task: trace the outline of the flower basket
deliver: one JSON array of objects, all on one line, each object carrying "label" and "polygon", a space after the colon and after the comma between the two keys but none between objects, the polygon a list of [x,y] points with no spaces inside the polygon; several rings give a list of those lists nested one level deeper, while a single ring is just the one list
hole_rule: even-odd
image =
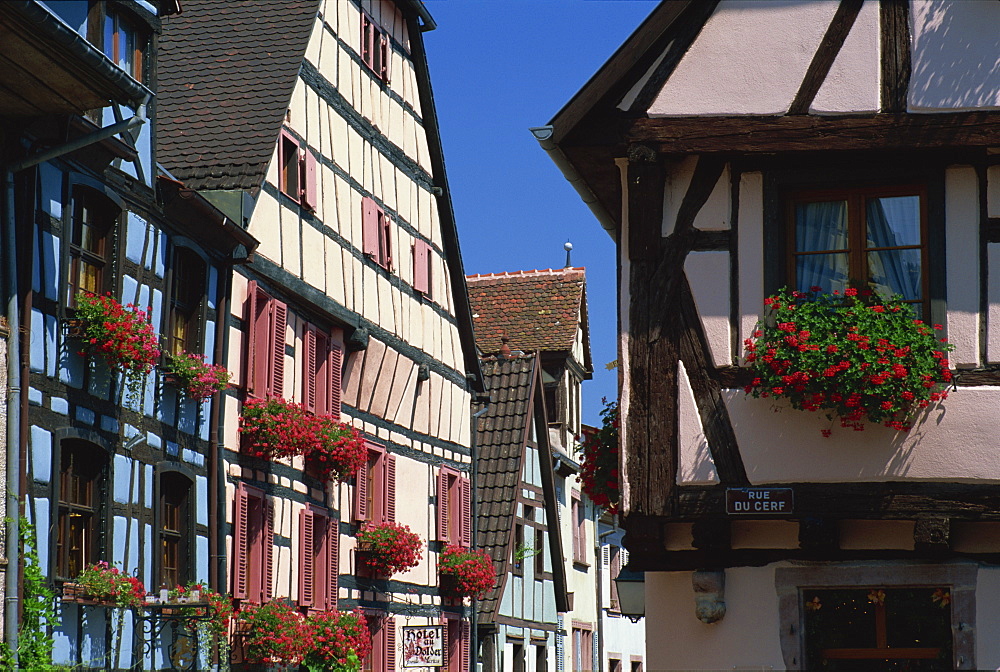
[{"label": "flower basket", "polygon": [[303,616],[284,600],[273,600],[260,605],[248,605],[236,615],[236,627],[238,643],[241,647],[244,661],[251,664],[264,664],[294,666],[300,664],[305,656],[312,648],[312,634],[309,625]]},{"label": "flower basket", "polygon": [[359,609],[352,612],[325,611],[310,615],[307,619],[311,632],[311,644],[313,648],[304,656],[303,665],[311,672],[331,671],[344,672],[355,672],[360,669],[360,664],[371,651],[371,638],[364,615]]},{"label": "flower basket", "polygon": [[230,380],[230,374],[224,366],[206,363],[204,355],[182,352],[178,354],[167,354],[169,371],[164,377],[164,381],[179,388],[187,398],[197,401],[203,401],[209,399],[217,392],[224,391],[228,387]]},{"label": "flower basket", "polygon": [[[752,338],[745,341],[746,359],[755,376],[745,391],[755,397],[786,399],[793,408],[839,416],[841,426],[861,431],[866,423],[877,423],[904,432],[909,430],[918,412],[930,404],[945,399],[948,393],[943,388],[953,380],[946,354],[953,347],[933,333],[942,326],[929,327],[913,315],[912,308],[899,297],[884,299],[869,290],[847,289],[844,293],[822,294],[817,286],[807,293],[784,290],[764,301],[769,313],[757,326]],[[822,429],[823,435],[830,436],[832,430]]]},{"label": "flower basket", "polygon": [[[74,601],[91,601],[113,604],[118,607],[129,608],[140,606],[145,602],[146,591],[142,581],[135,577],[124,573],[102,561],[91,565],[81,572],[74,583],[75,587],[70,589]],[[64,583],[64,597],[66,587]]]},{"label": "flower basket", "polygon": [[[230,623],[233,615],[232,598],[228,595],[223,595],[209,589],[204,583],[193,582],[183,586],[177,586],[168,593],[168,601],[178,602],[179,606],[171,611],[173,615],[179,616],[186,627],[197,631],[208,639],[221,642],[228,636]],[[184,606],[179,601],[189,599],[199,603],[207,603],[208,606]]]},{"label": "flower basket", "polygon": [[411,569],[418,564],[422,556],[421,548],[424,542],[406,526],[393,523],[374,524],[366,523],[358,533],[358,560],[360,565],[379,576],[388,576]]},{"label": "flower basket", "polygon": [[479,596],[493,588],[496,582],[496,574],[491,557],[484,551],[449,545],[441,553],[439,569],[439,586],[442,594],[456,597]]},{"label": "flower basket", "polygon": [[85,593],[83,589],[79,584],[72,582],[65,582],[62,586],[62,602],[82,602],[85,598]]},{"label": "flower basket", "polygon": [[582,454],[580,479],[583,491],[595,504],[613,513],[617,511],[620,492],[619,479],[619,443],[618,410],[617,402],[604,400],[605,408],[601,411],[602,427],[585,431],[582,444],[579,449]]},{"label": "flower basket", "polygon": [[82,344],[81,355],[101,356],[110,368],[124,372],[126,390],[130,399],[139,399],[145,377],[153,368],[160,355],[157,336],[150,323],[151,309],[144,311],[132,304],[122,305],[109,294],[103,296],[80,292],[77,296],[76,318],[72,323],[67,320],[67,334],[76,333]]}]

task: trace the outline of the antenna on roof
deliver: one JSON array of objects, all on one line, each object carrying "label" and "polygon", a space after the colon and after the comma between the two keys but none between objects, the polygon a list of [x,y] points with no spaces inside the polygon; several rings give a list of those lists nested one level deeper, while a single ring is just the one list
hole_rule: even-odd
[{"label": "antenna on roof", "polygon": [[565,267],[570,269],[572,265],[571,262],[571,253],[573,246],[571,242],[568,239],[564,246],[565,251],[566,249],[566,260]]}]

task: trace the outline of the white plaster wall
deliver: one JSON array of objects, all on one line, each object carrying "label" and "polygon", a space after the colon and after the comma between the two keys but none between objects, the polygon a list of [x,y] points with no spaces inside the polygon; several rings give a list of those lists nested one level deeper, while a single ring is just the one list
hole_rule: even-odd
[{"label": "white plaster wall", "polygon": [[[677,216],[685,195],[690,185],[698,160],[698,156],[688,156],[668,170],[664,195],[662,236],[668,236],[673,232],[676,225]],[[731,206],[730,169],[727,165],[706,202],[699,211],[693,223],[695,228],[705,230],[725,230],[731,227]]]},{"label": "white plaster wall", "polygon": [[742,344],[753,332],[762,309],[764,300],[762,266],[764,256],[763,247],[763,177],[759,171],[741,174],[739,194],[738,227],[739,281],[738,309],[740,316],[740,357],[742,357]]},{"label": "white plaster wall", "polygon": [[757,114],[776,115],[787,111],[839,3],[829,0],[722,0],[649,109],[649,116],[727,115]]},{"label": "white plaster wall", "polygon": [[1000,611],[997,607],[996,595],[1000,595],[1000,567],[981,567],[978,572],[977,581],[976,620],[976,666],[980,669],[995,670],[1000,669],[1000,637],[995,636],[1000,630]]},{"label": "white plaster wall", "polygon": [[989,0],[913,0],[911,13],[912,71],[909,88],[908,106],[911,111],[932,112],[1000,108],[1000,3]]},{"label": "white plaster wall", "polygon": [[[996,437],[1000,432],[1000,422],[982,411],[1000,406],[1000,389],[983,387],[961,387],[950,392],[948,399],[931,407],[908,434],[869,424],[862,433],[842,428],[823,414],[795,410],[771,399],[755,399],[738,390],[723,390],[724,396],[750,480],[754,483],[915,480],[1000,482],[1000,454],[996,449]],[[821,435],[822,429],[833,429],[829,438]]]},{"label": "white plaster wall", "polygon": [[691,252],[685,260],[684,267],[716,366],[724,366],[733,364],[730,325],[730,279],[729,252]]},{"label": "white plaster wall", "polygon": [[869,112],[878,111],[880,102],[880,53],[879,4],[877,0],[865,0],[856,20],[810,108],[812,114],[827,114]]},{"label": "white plaster wall", "polygon": [[945,206],[947,306],[948,311],[947,328],[948,338],[955,348],[950,357],[953,364],[959,367],[976,367],[979,361],[979,339],[978,318],[980,290],[979,285],[979,192],[976,170],[969,166],[953,166],[945,170]]},{"label": "white plaster wall", "polygon": [[676,482],[680,484],[711,484],[719,482],[715,467],[703,429],[699,413],[684,364],[680,361],[678,373],[679,421],[678,437],[679,441],[679,461]]},{"label": "white plaster wall", "polygon": [[987,244],[988,280],[988,302],[987,329],[987,363],[991,364],[1000,362],[1000,244]]},{"label": "white plaster wall", "polygon": [[701,622],[695,615],[694,596],[690,572],[646,572],[646,670],[676,670],[785,669],[780,647],[778,625],[778,602],[774,584],[774,565],[756,568],[735,568],[726,570],[725,587],[726,617],[712,625]]}]

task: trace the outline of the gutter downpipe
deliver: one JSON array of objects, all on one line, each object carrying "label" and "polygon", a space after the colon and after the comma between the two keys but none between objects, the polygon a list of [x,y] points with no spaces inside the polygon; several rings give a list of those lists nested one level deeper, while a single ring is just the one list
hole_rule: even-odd
[{"label": "gutter downpipe", "polygon": [[[214,530],[216,545],[211,551],[214,556],[216,583],[215,590],[221,594],[225,594],[225,588],[228,584],[225,528],[227,511],[226,486],[226,476],[223,455],[225,427],[225,417],[224,408],[227,398],[224,393],[219,393],[217,428],[213,440],[214,444],[211,448],[212,458],[214,462],[215,474],[210,486],[214,485],[215,495],[213,504],[216,511],[216,526]],[[222,289],[223,293],[218,305],[217,315],[223,311],[221,329],[217,328],[217,343],[218,351],[215,362],[220,363],[227,362],[227,355],[229,351],[232,320],[231,310],[229,302],[231,296],[234,268],[230,262]]]},{"label": "gutter downpipe", "polygon": [[7,384],[8,390],[6,452],[7,484],[7,507],[6,552],[8,564],[5,576],[4,617],[4,640],[11,652],[13,666],[17,668],[20,574],[19,558],[10,559],[10,548],[18,548],[20,529],[20,474],[21,364],[21,325],[17,286],[15,199],[14,175],[18,172],[127,131],[146,122],[146,110],[152,94],[146,94],[137,107],[134,116],[71,141],[35,154],[7,167],[4,175],[6,235],[5,241],[7,269],[7,320],[14,337],[9,339]]},{"label": "gutter downpipe", "polygon": [[[489,395],[484,395],[485,403],[482,409],[471,414],[472,432],[470,442],[470,457],[472,466],[470,484],[472,495],[471,528],[472,532],[471,547],[476,549],[476,541],[478,537],[478,498],[477,494],[478,476],[478,421],[490,408],[490,399]],[[470,659],[468,669],[472,672],[477,672],[478,648],[478,599],[473,599],[470,617]]]},{"label": "gutter downpipe", "polygon": [[613,240],[617,241],[618,235],[618,227],[614,220],[565,155],[559,146],[551,139],[554,133],[554,128],[551,124],[546,126],[534,127],[529,129],[541,147],[546,152],[573,187],[604,229],[609,233]]}]

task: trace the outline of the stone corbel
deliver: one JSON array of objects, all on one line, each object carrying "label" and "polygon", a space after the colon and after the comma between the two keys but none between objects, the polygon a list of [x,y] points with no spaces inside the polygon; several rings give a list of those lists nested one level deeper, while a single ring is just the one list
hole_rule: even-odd
[{"label": "stone corbel", "polygon": [[713,624],[723,619],[726,613],[726,605],[724,600],[725,570],[701,570],[693,572],[692,581],[695,597],[695,612],[698,619],[707,624]]}]

